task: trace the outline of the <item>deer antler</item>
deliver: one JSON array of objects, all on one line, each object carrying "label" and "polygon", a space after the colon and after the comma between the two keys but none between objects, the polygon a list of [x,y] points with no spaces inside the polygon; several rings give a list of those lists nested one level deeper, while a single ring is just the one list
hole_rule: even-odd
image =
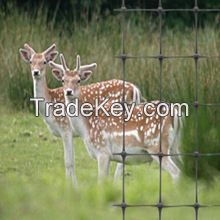
[{"label": "deer antler", "polygon": [[63,67],[65,71],[69,71],[69,68],[67,66],[66,61],[63,54],[60,54],[60,60]]},{"label": "deer antler", "polygon": [[49,64],[50,67],[53,68],[59,69],[63,71],[65,71],[64,67],[62,67],[64,66],[59,64],[52,62],[54,61],[50,61]]},{"label": "deer antler", "polygon": [[97,67],[97,64],[95,63],[90,64],[86,65],[82,65],[81,67],[81,64],[80,55],[77,55],[76,63],[76,67],[75,70],[78,71],[83,71],[92,70]]},{"label": "deer antler", "polygon": [[80,60],[80,55],[77,55],[76,63],[76,67],[75,70],[78,71],[80,70],[81,61]]},{"label": "deer antler", "polygon": [[97,64],[95,63],[90,64],[81,66],[80,67],[80,71],[84,71],[91,70],[97,67]]}]

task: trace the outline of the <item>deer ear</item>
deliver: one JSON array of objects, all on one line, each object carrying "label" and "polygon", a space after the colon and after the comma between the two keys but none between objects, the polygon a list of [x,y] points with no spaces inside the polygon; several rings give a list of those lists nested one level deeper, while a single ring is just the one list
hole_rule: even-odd
[{"label": "deer ear", "polygon": [[48,48],[43,52],[43,53],[47,62],[52,61],[54,61],[56,58],[58,54],[58,52],[56,50],[56,46],[57,45],[53,44]]},{"label": "deer ear", "polygon": [[62,70],[55,68],[56,69],[52,69],[52,73],[55,78],[59,81],[62,81],[64,75]]},{"label": "deer ear", "polygon": [[53,51],[51,52],[50,52],[46,54],[45,53],[45,58],[47,62],[52,61],[54,61],[56,58],[58,54],[58,51]]},{"label": "deer ear", "polygon": [[92,71],[88,71],[90,70],[86,71],[80,71],[79,76],[81,80],[85,81],[89,79],[92,74]]},{"label": "deer ear", "polygon": [[21,49],[23,48],[19,49],[19,53],[20,53],[22,59],[26,62],[30,62],[31,56],[31,55],[30,51],[29,51],[25,49]]}]

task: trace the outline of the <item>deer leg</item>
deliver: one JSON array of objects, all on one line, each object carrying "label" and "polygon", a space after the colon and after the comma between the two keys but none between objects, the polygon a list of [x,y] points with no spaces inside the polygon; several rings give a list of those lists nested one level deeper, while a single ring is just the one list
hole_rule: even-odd
[{"label": "deer leg", "polygon": [[[174,181],[178,180],[180,174],[180,170],[179,169],[175,164],[170,157],[171,156],[164,156],[162,159],[161,165],[164,170],[168,171],[171,176],[173,180]],[[155,156],[152,156],[153,159],[159,163],[159,157],[154,155]]]},{"label": "deer leg", "polygon": [[71,179],[75,187],[77,187],[77,178],[75,174],[75,163],[74,148],[72,134],[72,132],[68,132],[63,135],[64,151],[64,159],[65,165],[66,177],[69,179]]},{"label": "deer leg", "polygon": [[102,153],[98,156],[97,161],[98,159],[98,180],[101,181],[108,176],[109,170],[110,161],[110,157],[107,155]]},{"label": "deer leg", "polygon": [[114,175],[114,182],[117,182],[120,176],[121,177],[122,176],[123,168],[123,163],[117,163],[117,165]]},{"label": "deer leg", "polygon": [[[170,156],[163,156],[162,158],[161,165],[163,169],[169,172],[172,177],[172,178],[174,181],[177,180],[180,174],[180,170],[179,169],[173,161]],[[163,139],[162,146],[162,153],[167,154],[169,154],[170,151],[168,141],[164,140]],[[158,147],[154,146],[147,151],[150,153],[159,153],[159,151]],[[155,155],[151,157],[159,163],[159,157]]]},{"label": "deer leg", "polygon": [[162,160],[162,165],[163,169],[168,171],[172,177],[173,180],[175,181],[179,178],[180,172],[179,168],[177,167],[170,157],[171,156],[165,156],[167,157],[163,157]]}]

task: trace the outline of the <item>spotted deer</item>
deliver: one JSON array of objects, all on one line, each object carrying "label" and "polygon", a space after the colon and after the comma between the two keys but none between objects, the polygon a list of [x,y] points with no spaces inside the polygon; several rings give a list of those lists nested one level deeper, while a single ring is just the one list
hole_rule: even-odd
[{"label": "spotted deer", "polygon": [[[52,134],[58,137],[62,137],[64,148],[64,158],[65,164],[66,176],[72,180],[74,185],[77,186],[77,179],[75,173],[75,166],[74,157],[75,159],[73,140],[73,136],[78,136],[77,132],[71,128],[69,120],[67,117],[56,117],[51,113],[49,118],[45,116],[45,103],[55,103],[59,102],[63,103],[65,102],[64,95],[62,87],[53,89],[49,89],[47,85],[46,76],[46,67],[49,61],[55,60],[58,54],[56,50],[56,45],[54,44],[47,49],[41,53],[37,53],[32,47],[25,43],[24,47],[19,50],[21,56],[24,61],[30,64],[33,81],[34,98],[43,97],[45,100],[39,103],[39,111],[45,122]],[[90,100],[94,98],[91,93],[95,88],[98,92],[97,96],[110,97],[114,97],[115,100],[120,99],[123,85],[121,80],[110,80],[105,82],[101,83],[82,86],[82,91],[84,94],[86,99]],[[126,81],[126,100],[131,101],[140,102],[140,92],[138,88],[134,85]],[[116,176],[121,170],[121,164],[118,164],[116,170]],[[93,68],[95,68],[96,64],[92,64]],[[108,88],[113,88],[113,91]],[[66,63],[65,61],[64,65],[65,67]]]},{"label": "spotted deer", "polygon": [[[180,173],[179,169],[170,157],[165,155],[170,153],[171,148],[175,148],[174,144],[176,135],[179,131],[178,119],[176,114],[174,117],[168,115],[164,117],[158,115],[153,107],[147,110],[150,113],[155,112],[155,114],[150,117],[143,113],[143,108],[144,104],[139,103],[134,108],[130,120],[124,122],[122,115],[118,117],[111,115],[108,117],[101,111],[98,117],[93,115],[89,117],[86,117],[81,114],[77,117],[69,117],[72,127],[77,130],[77,131],[83,139],[90,156],[97,160],[98,164],[98,177],[101,179],[108,175],[110,161],[115,161],[122,164],[122,159],[121,155],[113,154],[122,152],[123,138],[123,123],[125,123],[125,149],[127,153],[137,154],[135,156],[126,156],[125,164],[144,163],[152,161],[153,159],[159,162],[158,154],[162,155],[162,168],[169,172],[173,179],[177,179]],[[84,93],[81,84],[80,86],[81,81],[87,80],[92,73],[91,66],[80,66],[80,58],[78,54],[76,68],[71,70],[57,66],[52,70],[57,79],[64,81],[64,93],[66,105],[78,101],[81,106],[84,102]],[[91,95],[95,97],[95,90],[91,91]]]}]

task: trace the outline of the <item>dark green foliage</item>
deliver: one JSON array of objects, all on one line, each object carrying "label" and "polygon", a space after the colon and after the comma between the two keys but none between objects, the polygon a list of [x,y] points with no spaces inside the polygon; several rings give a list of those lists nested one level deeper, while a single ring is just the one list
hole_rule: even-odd
[{"label": "dark green foliage", "polygon": [[[10,11],[10,6],[16,4],[16,8],[17,6],[21,12],[27,12],[32,17],[36,18],[39,9],[47,9],[48,12],[47,17],[47,21],[52,23],[57,24],[61,22],[66,22],[70,23],[75,22],[82,22],[86,23],[92,20],[97,20],[102,19],[106,17],[110,14],[114,14],[114,9],[121,7],[121,1],[115,0],[110,1],[106,0],[64,0],[66,1],[59,0],[53,1],[55,0],[40,1],[42,0],[2,0],[0,5],[2,10]],[[192,13],[171,12],[166,14],[167,20],[169,25],[174,26],[177,22],[189,25],[191,25],[193,21],[194,17]],[[194,8],[194,0],[162,0],[162,4],[163,8]],[[126,0],[125,4],[127,8],[158,8],[158,0],[153,0],[149,1],[141,0],[136,1],[130,0]],[[220,2],[217,0],[208,1],[206,0],[198,0],[198,8],[220,8]],[[216,15],[211,14],[207,14],[201,13],[202,20],[208,20],[212,19]],[[150,15],[156,17],[158,13],[145,13],[146,16]]]},{"label": "dark green foliage", "polygon": [[20,110],[20,109],[31,108],[30,101],[30,97],[33,97],[32,92],[32,80],[26,75],[28,74],[15,74],[10,78],[8,86],[8,96],[11,101],[13,108]]},{"label": "dark green foliage", "polygon": [[[202,153],[198,158],[198,166],[199,164],[198,172],[198,176],[211,181],[214,177],[215,172],[220,171],[220,161],[218,156],[210,156],[206,157],[201,155],[203,154],[210,153],[219,153],[220,151],[220,111],[219,107],[213,106],[211,107],[201,106],[198,108],[198,112],[196,112],[195,108],[191,106],[190,111],[190,116],[186,118],[184,130],[183,135],[183,142],[182,146],[183,152],[191,153],[196,152]],[[189,157],[184,155],[183,159],[184,163],[184,169],[186,173],[190,176],[195,176],[195,157],[193,156]]]}]

